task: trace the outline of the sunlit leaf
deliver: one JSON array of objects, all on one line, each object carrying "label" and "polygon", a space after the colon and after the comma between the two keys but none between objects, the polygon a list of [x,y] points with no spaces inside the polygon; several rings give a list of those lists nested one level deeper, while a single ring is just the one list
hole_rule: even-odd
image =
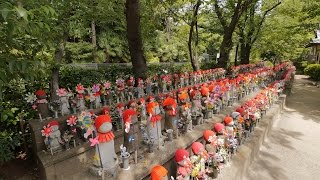
[{"label": "sunlit leaf", "polygon": [[7,19],[7,17],[10,11],[9,9],[5,8],[1,10],[1,13],[4,20],[5,22]]},{"label": "sunlit leaf", "polygon": [[27,17],[27,10],[20,6],[19,6],[15,8],[17,9],[16,10],[19,17],[22,17],[26,19]]}]

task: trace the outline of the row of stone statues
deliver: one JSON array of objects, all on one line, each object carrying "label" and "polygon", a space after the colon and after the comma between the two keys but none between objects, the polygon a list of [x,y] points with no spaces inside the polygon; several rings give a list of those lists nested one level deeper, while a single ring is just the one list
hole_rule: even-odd
[{"label": "row of stone statues", "polygon": [[[109,81],[102,83],[93,84],[92,87],[84,87],[81,83],[76,86],[72,92],[69,88],[59,88],[56,93],[60,99],[53,102],[48,102],[46,93],[42,90],[39,90],[35,93],[36,97],[28,95],[31,101],[29,101],[38,112],[40,120],[51,117],[57,118],[60,114],[64,116],[77,113],[87,109],[97,109],[107,105],[109,106],[134,99],[138,99],[142,97],[167,93],[180,88],[197,85],[202,83],[219,79],[224,77],[226,73],[225,69],[219,68],[215,69],[203,70],[192,72],[187,72],[179,74],[164,74],[150,78],[148,78],[144,81],[140,78],[136,80],[131,76],[126,80],[119,78],[114,85]],[[255,64],[251,64],[249,68],[243,65],[234,67],[231,68],[231,74],[237,74],[240,72],[244,72],[263,67],[264,63],[259,63]]]},{"label": "row of stone statues", "polygon": [[[192,130],[193,126],[202,124],[205,119],[211,118],[213,113],[218,113],[225,107],[232,104],[236,100],[251,92],[259,85],[267,84],[271,82],[276,72],[269,68],[258,68],[252,72],[238,75],[237,78],[231,79],[224,78],[217,81],[212,81],[192,86],[181,88],[176,91],[172,91],[163,96],[149,96],[145,102],[144,98],[134,99],[125,104],[119,103],[116,107],[116,112],[121,121],[118,128],[124,130],[124,143],[122,147],[122,158],[125,165],[124,160],[133,155],[136,164],[138,161],[138,151],[141,141],[138,137],[142,136],[145,143],[150,146],[150,153],[154,147],[159,148],[163,146],[165,139],[176,138],[185,133]],[[97,116],[92,112],[81,112],[79,116],[70,116],[67,121],[70,133],[75,136],[79,134],[90,141],[91,145],[96,147],[95,165],[93,169],[100,173],[101,168],[114,175],[118,162],[114,152],[114,136],[112,132],[113,120],[112,113],[109,108],[103,108],[102,115]],[[57,122],[53,121],[44,127],[43,134],[46,137],[45,142],[51,152],[61,149],[61,144],[69,144],[65,140],[61,140]]]},{"label": "row of stone statues", "polygon": [[[241,145],[254,129],[254,128],[259,122],[262,117],[277,99],[285,87],[285,84],[291,80],[291,75],[294,71],[294,68],[286,71],[285,77],[282,80],[273,82],[266,88],[253,98],[247,101],[229,115],[227,115],[221,123],[215,123],[212,129],[206,130],[203,133],[203,142],[194,142],[191,146],[192,155],[190,155],[189,151],[185,149],[178,149],[175,153],[175,160],[178,166],[176,176],[176,180],[201,179],[215,179],[224,167],[229,161],[232,155],[236,152],[239,145]],[[168,175],[166,170],[163,166],[157,165],[151,170],[151,179],[162,179],[160,178],[168,179]]]}]

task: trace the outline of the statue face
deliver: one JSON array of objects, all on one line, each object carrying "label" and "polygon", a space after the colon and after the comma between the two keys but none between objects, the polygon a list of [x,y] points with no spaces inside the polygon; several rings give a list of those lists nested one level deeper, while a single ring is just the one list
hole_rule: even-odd
[{"label": "statue face", "polygon": [[102,133],[106,133],[112,130],[112,124],[108,122],[107,122],[105,123],[104,123],[99,127],[98,132]]},{"label": "statue face", "polygon": [[51,127],[52,131],[52,132],[57,131],[59,128],[59,126],[53,126]]},{"label": "statue face", "polygon": [[131,123],[135,123],[139,121],[138,120],[137,115],[133,115],[131,118]]}]

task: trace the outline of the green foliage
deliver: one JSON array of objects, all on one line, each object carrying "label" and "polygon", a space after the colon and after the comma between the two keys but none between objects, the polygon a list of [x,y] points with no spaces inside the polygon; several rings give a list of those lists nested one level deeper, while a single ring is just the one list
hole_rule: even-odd
[{"label": "green foliage", "polygon": [[47,43],[48,35],[51,31],[51,27],[49,25],[56,16],[54,9],[47,5],[28,0],[24,2],[26,6],[19,5],[12,2],[8,2],[0,3],[0,9],[2,17],[0,17],[0,72],[0,100],[5,87],[12,79],[17,78],[31,79],[32,80],[46,72],[46,65],[44,62],[50,60],[52,56],[48,51],[47,47],[49,44]]},{"label": "green foliage", "polygon": [[216,68],[217,66],[216,62],[215,61],[211,61],[209,62],[205,62],[201,63],[201,67],[200,68],[204,70]]},{"label": "green foliage", "polygon": [[308,65],[304,70],[304,72],[307,76],[308,74],[312,79],[316,80],[320,80],[320,64],[312,64]]},{"label": "green foliage", "polygon": [[94,83],[103,82],[105,79],[103,71],[95,70],[84,69],[76,68],[70,67],[72,68],[67,67],[69,68],[65,68],[61,69],[60,74],[60,80],[59,85],[62,87],[67,87],[71,89],[75,89],[76,85],[79,83],[80,83],[86,87],[88,86],[92,86]]},{"label": "green foliage", "polygon": [[92,62],[93,56],[92,57],[93,46],[91,43],[85,42],[80,42],[76,43],[68,42],[66,45],[66,52],[65,56],[66,62],[70,63],[81,62]]},{"label": "green foliage", "polygon": [[111,32],[113,33],[103,33],[98,36],[98,44],[100,48],[104,49],[104,51],[108,57],[109,58],[109,62],[129,62],[129,55],[128,46],[127,42],[125,38],[127,36],[120,36],[119,34],[115,33]]},{"label": "green foliage", "polygon": [[268,67],[273,68],[274,66],[274,64],[270,61],[265,61],[265,65]]},{"label": "green foliage", "polygon": [[[65,67],[61,68],[60,75],[60,81],[59,83],[61,87],[65,87],[67,88],[74,89],[78,83],[80,83],[85,86],[91,86],[95,83],[101,83],[107,81],[111,81],[109,82],[115,83],[116,79],[120,77],[125,78],[130,77],[128,76],[133,75],[132,71],[131,66],[115,64],[115,65],[108,66],[104,67],[100,67],[98,70],[82,68],[74,67]],[[175,73],[187,72],[192,70],[192,66],[188,63],[174,64],[169,63],[167,64],[152,64],[148,65],[148,74],[151,76],[160,74],[165,72],[174,74]]]},{"label": "green foliage", "polygon": [[14,150],[19,146],[21,142],[21,138],[17,124],[19,123],[22,113],[19,113],[19,109],[17,108],[10,108],[11,104],[7,102],[1,102],[0,105],[0,112],[1,110],[0,119],[0,164],[10,160],[15,157],[15,155]]},{"label": "green foliage", "polygon": [[14,158],[15,156],[15,152],[13,151],[17,148],[16,147],[20,145],[20,141],[21,139],[19,134],[14,133],[15,131],[10,130],[12,131],[5,130],[7,131],[0,132],[0,164],[2,164]]},{"label": "green foliage", "polygon": [[175,62],[186,61],[188,58],[187,48],[185,44],[178,37],[170,35],[170,34],[159,31],[158,30],[157,41],[159,44],[156,48],[156,57],[159,57],[159,61],[162,62]]},{"label": "green foliage", "polygon": [[[3,94],[3,99],[0,103],[0,164],[11,159],[15,157],[16,152],[20,151],[21,139],[22,133],[19,124],[20,119],[24,119],[26,120],[33,119],[36,115],[36,111],[32,110],[31,105],[27,103],[24,99],[27,92],[33,93],[39,89],[49,89],[48,77],[42,75],[41,78],[28,81],[25,79],[20,78],[18,79],[13,79],[4,87]],[[30,137],[30,132],[23,132]]]},{"label": "green foliage", "polygon": [[293,3],[291,0],[283,0],[281,5],[278,7],[268,16],[262,29],[260,38],[257,40],[257,44],[254,47],[254,51],[261,55],[261,58],[270,60],[277,59],[288,59],[292,60],[300,58],[301,61],[305,59],[300,57],[305,54],[306,49],[305,46],[311,38],[314,38],[313,30],[318,28],[318,24],[320,19],[319,16],[313,16],[318,11],[314,9],[319,6],[319,2],[306,0],[298,0]]}]

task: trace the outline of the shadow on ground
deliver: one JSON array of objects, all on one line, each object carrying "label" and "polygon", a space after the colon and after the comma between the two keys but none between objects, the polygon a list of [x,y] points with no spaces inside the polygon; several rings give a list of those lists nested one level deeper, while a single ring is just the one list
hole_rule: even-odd
[{"label": "shadow on ground", "polygon": [[320,88],[317,87],[311,84],[314,83],[306,77],[308,76],[298,75],[300,76],[296,76],[296,81],[295,79],[291,94],[288,97],[286,102],[287,110],[286,108],[287,113],[296,112],[301,113],[299,114],[303,115],[303,119],[307,120],[311,120],[317,123],[320,123]]},{"label": "shadow on ground", "polygon": [[[303,133],[295,131],[288,130],[281,128],[277,130],[273,129],[271,133],[268,137],[267,141],[263,142],[263,149],[259,151],[259,155],[254,159],[255,164],[248,169],[252,172],[247,173],[246,180],[257,180],[258,176],[260,180],[270,179],[277,180],[287,180],[291,179],[285,174],[285,170],[280,164],[274,163],[280,161],[279,157],[272,153],[273,152],[271,144],[275,144],[291,150],[295,149],[291,143],[290,139],[295,138],[293,139],[301,140]],[[268,175],[265,177],[261,174]]]},{"label": "shadow on ground", "polygon": [[290,138],[295,138],[293,139],[302,140],[298,137],[301,137],[303,134],[301,132],[291,131],[286,130],[282,128],[278,130],[272,130],[272,133],[268,138],[267,142],[263,143],[264,146],[268,148],[270,148],[269,143],[277,144],[286,148],[290,149],[294,149],[295,148],[291,145],[291,141]]}]

